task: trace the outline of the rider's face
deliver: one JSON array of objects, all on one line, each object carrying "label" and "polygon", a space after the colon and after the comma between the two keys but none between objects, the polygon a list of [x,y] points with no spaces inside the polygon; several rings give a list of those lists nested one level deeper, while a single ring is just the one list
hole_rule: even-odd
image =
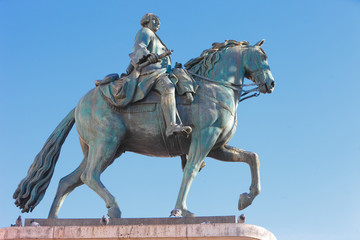
[{"label": "rider's face", "polygon": [[160,21],[157,17],[153,17],[155,18],[151,19],[151,22],[148,23],[148,26],[152,31],[157,32],[159,30],[160,26]]}]

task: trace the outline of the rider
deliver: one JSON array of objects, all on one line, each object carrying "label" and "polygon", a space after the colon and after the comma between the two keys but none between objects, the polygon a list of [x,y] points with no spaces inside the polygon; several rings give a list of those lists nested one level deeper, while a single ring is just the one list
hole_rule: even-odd
[{"label": "rider", "polygon": [[135,96],[139,96],[132,100],[136,101],[139,100],[147,95],[150,90],[153,89],[160,93],[161,97],[161,107],[166,123],[166,135],[169,136],[175,133],[179,133],[183,132],[190,133],[192,130],[190,126],[184,126],[176,123],[176,112],[175,87],[168,77],[171,70],[171,60],[169,56],[159,59],[159,55],[164,53],[169,50],[156,34],[160,27],[160,20],[154,13],[146,13],[140,21],[142,27],[138,32],[136,36],[133,51],[130,55],[132,65],[137,67],[139,63],[146,61],[152,64],[140,69],[140,75],[138,80],[138,84]]}]

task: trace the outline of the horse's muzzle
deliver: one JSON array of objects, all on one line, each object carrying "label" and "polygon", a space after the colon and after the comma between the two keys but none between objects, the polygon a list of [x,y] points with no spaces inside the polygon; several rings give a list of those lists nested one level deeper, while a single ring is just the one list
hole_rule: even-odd
[{"label": "horse's muzzle", "polygon": [[270,71],[266,71],[265,76],[266,76],[265,81],[266,93],[272,93],[275,87],[275,82],[271,72]]},{"label": "horse's muzzle", "polygon": [[270,84],[265,84],[267,92],[268,93],[272,93],[275,87],[275,81],[273,80],[271,80]]}]

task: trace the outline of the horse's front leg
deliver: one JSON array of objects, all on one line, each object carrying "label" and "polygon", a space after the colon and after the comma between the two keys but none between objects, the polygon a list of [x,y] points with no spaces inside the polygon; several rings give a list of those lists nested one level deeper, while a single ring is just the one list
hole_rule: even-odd
[{"label": "horse's front leg", "polygon": [[185,166],[181,186],[175,207],[182,210],[182,216],[186,217],[196,216],[188,210],[187,207],[186,201],[190,187],[199,170],[204,159],[209,153],[216,142],[220,134],[221,129],[216,127],[210,127],[199,131],[194,131],[192,134],[192,139],[189,150],[187,162]]},{"label": "horse's front leg", "polygon": [[251,193],[245,193],[241,194],[238,205],[238,209],[240,210],[244,209],[250,205],[256,196],[260,193],[261,189],[260,182],[260,175],[259,170],[260,162],[258,157],[256,153],[249,152],[242,150],[226,145],[225,146],[215,149],[210,152],[208,156],[218,160],[229,162],[243,162],[247,163],[250,167],[251,173],[251,185],[249,189]]}]

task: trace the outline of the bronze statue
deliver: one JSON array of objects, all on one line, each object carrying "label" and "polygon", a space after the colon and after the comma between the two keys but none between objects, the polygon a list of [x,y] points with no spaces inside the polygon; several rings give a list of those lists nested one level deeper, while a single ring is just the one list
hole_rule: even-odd
[{"label": "bronze statue", "polygon": [[[89,91],[57,127],[48,139],[31,166],[27,175],[20,183],[14,194],[15,204],[25,212],[32,211],[42,199],[49,184],[60,152],[61,147],[73,125],[76,122],[84,157],[78,168],[60,180],[57,192],[49,213],[49,218],[57,218],[61,206],[67,195],[84,183],[97,193],[105,202],[110,218],[121,218],[121,212],[116,200],[100,181],[100,175],[113,161],[126,151],[152,156],[165,157],[182,156],[184,169],[183,177],[175,208],[181,210],[182,216],[195,216],[188,209],[186,201],[190,187],[206,156],[228,162],[246,162],[250,167],[252,180],[249,193],[241,193],[238,206],[239,210],[246,208],[260,192],[259,161],[257,154],[232,147],[226,144],[235,133],[237,122],[236,112],[243,90],[245,77],[252,80],[260,93],[271,93],[274,88],[274,80],[270,71],[265,52],[261,48],[264,40],[252,45],[245,41],[239,42],[232,40],[214,44],[200,56],[187,62],[184,69],[170,69],[170,60],[166,52],[167,48],[155,34],[160,24],[159,20],[154,14],[146,14],[142,21],[143,28],[139,31],[131,57],[133,69],[129,71],[120,78],[115,76],[111,81],[101,83],[95,88]],[[195,80],[194,87],[191,91],[196,90],[191,104],[184,95],[176,95],[178,114],[184,125],[176,125],[176,112],[174,92],[181,77]],[[192,76],[183,75],[176,77],[176,71],[184,72]],[[189,134],[171,134],[185,131]]]}]

